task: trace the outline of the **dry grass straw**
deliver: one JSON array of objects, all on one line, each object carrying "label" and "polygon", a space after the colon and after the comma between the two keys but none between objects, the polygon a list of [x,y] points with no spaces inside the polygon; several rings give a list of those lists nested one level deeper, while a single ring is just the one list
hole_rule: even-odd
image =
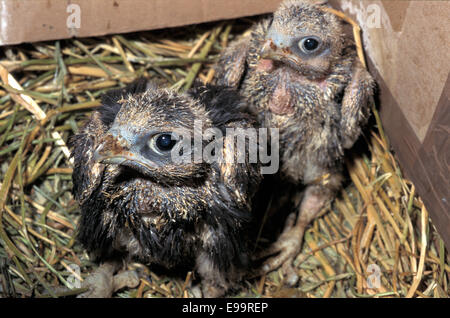
[{"label": "dry grass straw", "polygon": [[[167,31],[145,32],[126,36],[118,35],[92,39],[72,40],[0,48],[0,197],[0,296],[5,297],[55,297],[74,296],[85,290],[77,288],[68,291],[72,277],[79,275],[82,280],[95,266],[74,238],[79,210],[71,194],[71,163],[67,156],[66,141],[75,133],[94,108],[100,105],[99,96],[108,89],[121,87],[139,77],[145,76],[163,85],[179,90],[187,90],[196,78],[207,83],[213,75],[212,65],[221,49],[250,25],[247,19],[234,24],[211,24]],[[296,267],[301,278],[300,288],[285,288],[281,271],[243,282],[242,289],[233,296],[269,297],[447,297],[450,268],[444,246],[411,182],[403,178],[382,131],[372,130],[365,139],[370,151],[362,155],[355,153],[348,155],[347,166],[351,182],[306,232],[303,250],[296,260]],[[190,271],[184,279],[155,273],[142,264],[131,264],[145,276],[136,289],[121,291],[118,297],[191,297],[190,286],[195,277]],[[71,264],[76,264],[81,269],[79,274]]]}]

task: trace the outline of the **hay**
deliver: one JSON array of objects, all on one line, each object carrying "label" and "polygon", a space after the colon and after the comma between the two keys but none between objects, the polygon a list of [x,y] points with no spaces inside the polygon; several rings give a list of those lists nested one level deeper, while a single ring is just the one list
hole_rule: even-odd
[{"label": "hay", "polygon": [[[166,31],[145,32],[130,35],[51,42],[0,48],[0,181],[0,296],[5,297],[54,297],[73,296],[85,291],[80,288],[69,289],[74,277],[85,278],[96,266],[74,238],[79,210],[71,194],[71,167],[65,143],[88,117],[93,109],[100,105],[99,96],[110,88],[121,87],[139,77],[145,76],[161,84],[181,91],[189,88],[196,78],[208,83],[213,75],[212,65],[221,49],[250,25],[250,20],[240,20],[235,23],[210,24]],[[306,232],[303,249],[295,262],[301,281],[298,288],[285,288],[281,271],[273,272],[266,276],[244,281],[240,290],[230,296],[245,297],[449,297],[450,266],[444,246],[411,182],[404,179],[381,129],[372,128],[362,140],[370,150],[362,153],[350,152],[346,164],[351,182],[343,189],[334,203],[325,209]],[[120,291],[118,297],[193,297],[188,288],[195,277],[190,271],[184,279],[155,273],[142,264],[130,264],[147,276],[136,289]]]}]

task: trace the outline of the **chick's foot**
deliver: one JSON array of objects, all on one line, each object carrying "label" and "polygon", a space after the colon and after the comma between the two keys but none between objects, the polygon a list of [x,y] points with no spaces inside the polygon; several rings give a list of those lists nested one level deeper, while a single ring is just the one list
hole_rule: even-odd
[{"label": "chick's foot", "polygon": [[139,283],[139,277],[135,271],[124,271],[120,272],[116,275],[113,274],[117,268],[117,264],[107,262],[102,264],[82,282],[82,288],[87,288],[89,290],[79,295],[78,298],[108,298],[112,297],[113,293],[125,287],[132,288],[136,287]]},{"label": "chick's foot", "polygon": [[299,278],[297,273],[293,266],[293,261],[300,252],[303,234],[306,226],[299,226],[293,223],[293,219],[295,219],[295,215],[293,213],[288,220],[284,230],[276,242],[260,254],[261,258],[267,257],[276,254],[265,261],[261,270],[261,274],[265,274],[277,269],[277,268],[281,267],[286,278],[287,285],[292,286],[296,284]]},{"label": "chick's foot", "polygon": [[306,228],[317,216],[326,202],[330,200],[331,196],[331,192],[327,189],[321,186],[312,185],[306,188],[304,197],[301,203],[297,220],[295,221],[296,217],[295,212],[288,217],[284,230],[278,239],[268,250],[263,253],[262,257],[266,257],[274,254],[278,254],[266,260],[262,268],[262,273],[267,273],[273,271],[281,266],[286,277],[286,281],[287,285],[292,286],[296,284],[299,278],[297,272],[293,266],[293,262],[296,257],[300,253],[304,234]]}]

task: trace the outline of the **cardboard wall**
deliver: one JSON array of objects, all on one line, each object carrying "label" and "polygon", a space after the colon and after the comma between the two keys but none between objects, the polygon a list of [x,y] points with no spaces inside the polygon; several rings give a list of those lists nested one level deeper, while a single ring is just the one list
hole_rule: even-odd
[{"label": "cardboard wall", "polygon": [[[369,69],[376,78],[379,88],[379,107],[383,125],[403,171],[414,184],[432,218],[448,249],[450,249],[450,116],[450,1],[374,1],[342,0],[333,2],[334,5],[356,20],[361,27],[364,46]],[[379,9],[379,22],[375,19]]]},{"label": "cardboard wall", "polygon": [[[279,0],[66,0],[0,0],[0,45],[68,38],[73,36],[82,37],[95,36],[113,33],[121,33],[170,27],[260,14],[271,12],[277,7]],[[80,28],[72,27],[76,24],[75,9],[73,5],[79,5],[80,21]]]}]

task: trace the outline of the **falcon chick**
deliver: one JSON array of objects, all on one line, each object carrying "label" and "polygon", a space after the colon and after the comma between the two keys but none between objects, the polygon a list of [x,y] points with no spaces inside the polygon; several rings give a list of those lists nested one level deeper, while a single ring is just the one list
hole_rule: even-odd
[{"label": "falcon chick", "polygon": [[[185,94],[178,94],[168,90],[141,85],[136,87],[109,93],[103,98],[103,104],[91,117],[80,133],[75,136],[72,142],[72,152],[75,162],[73,175],[74,195],[81,208],[78,237],[82,244],[101,261],[117,259],[133,259],[170,268],[187,267],[195,269],[202,280],[203,295],[209,297],[221,296],[240,278],[248,263],[248,255],[245,233],[250,217],[251,199],[261,179],[258,166],[249,162],[230,164],[225,162],[198,160],[176,160],[178,155],[189,155],[182,146],[191,145],[191,140],[186,144],[179,131],[189,132],[192,137],[200,129],[214,128],[224,132],[226,128],[252,128],[251,116],[240,111],[242,103],[235,90],[222,87],[198,87]],[[226,147],[235,140],[224,133],[222,139],[224,146],[221,150],[225,158],[235,155]],[[200,147],[203,151],[208,140],[203,138]]]},{"label": "falcon chick", "polygon": [[[322,1],[318,2],[295,0],[288,0],[283,2],[273,16],[257,24],[249,35],[234,43],[223,52],[216,66],[216,80],[217,84],[237,87],[246,100],[252,112],[256,113],[262,126],[279,128],[280,166],[280,177],[283,183],[293,183],[297,189],[297,199],[301,194],[300,189],[304,186],[304,198],[299,201],[295,215],[288,218],[284,231],[265,256],[276,255],[266,261],[263,271],[268,272],[282,265],[288,277],[288,283],[295,284],[298,278],[292,267],[292,261],[300,251],[302,239],[306,227],[335,195],[340,186],[343,150],[351,147],[360,135],[361,127],[369,116],[368,98],[373,94],[374,81],[357,58],[355,46],[344,34],[340,21],[331,13],[326,11]],[[279,190],[277,195],[283,196]]]}]

